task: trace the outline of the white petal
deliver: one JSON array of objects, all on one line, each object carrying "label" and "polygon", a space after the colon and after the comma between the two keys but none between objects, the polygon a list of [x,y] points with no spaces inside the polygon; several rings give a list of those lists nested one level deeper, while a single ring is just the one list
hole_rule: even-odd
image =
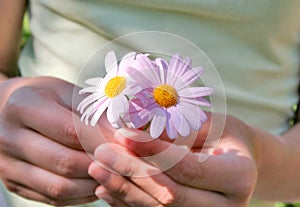
[{"label": "white petal", "polygon": [[161,109],[158,108],[154,109],[150,112],[153,114],[153,118],[151,122],[150,129],[150,134],[152,138],[158,138],[160,136],[164,129],[166,124],[166,115],[164,111]]},{"label": "white petal", "polygon": [[109,99],[105,99],[107,100],[103,102],[98,108],[92,117],[91,122],[91,126],[95,126],[97,123],[99,119],[103,113],[106,109],[108,105],[110,102],[110,100]]},{"label": "white petal", "polygon": [[89,105],[93,103],[106,97],[105,94],[101,93],[94,93],[92,94],[91,94],[82,100],[78,106],[78,108],[77,109],[81,112],[79,113],[83,113],[84,109]]},{"label": "white petal", "polygon": [[114,107],[114,111],[120,115],[124,113],[127,113],[128,111],[129,106],[127,98],[123,95],[119,95],[117,96],[112,99],[112,104],[111,102],[113,109]]},{"label": "white petal", "polygon": [[125,96],[120,95],[115,97],[111,100],[110,106],[109,104],[107,114],[108,121],[113,125],[116,124],[119,126],[120,122],[120,115],[127,112],[128,110],[128,101]]},{"label": "white petal", "polygon": [[113,51],[109,51],[111,52],[108,52],[105,58],[105,66],[107,73],[112,70],[117,72],[117,59],[115,53]]},{"label": "white petal", "polygon": [[103,79],[104,78],[98,77],[94,77],[96,78],[91,78],[86,80],[85,83],[89,85],[97,86],[100,85],[100,84]]},{"label": "white petal", "polygon": [[89,86],[91,87],[87,87],[80,90],[79,93],[81,95],[85,93],[92,93],[96,92],[98,87],[94,86]]},{"label": "white petal", "polygon": [[98,110],[98,108],[100,108],[103,103],[107,101],[107,99],[108,98],[104,97],[98,100],[87,108],[82,115],[81,120],[82,121],[85,117],[85,124],[88,125],[89,118],[94,112]]}]

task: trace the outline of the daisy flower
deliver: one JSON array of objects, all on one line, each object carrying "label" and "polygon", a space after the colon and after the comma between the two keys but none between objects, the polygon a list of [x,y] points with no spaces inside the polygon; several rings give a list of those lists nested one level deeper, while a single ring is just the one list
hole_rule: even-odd
[{"label": "daisy flower", "polygon": [[81,121],[84,120],[86,125],[88,125],[91,116],[91,125],[95,126],[103,113],[107,108],[107,120],[111,123],[113,127],[117,128],[121,127],[120,115],[126,113],[128,110],[128,97],[136,92],[134,88],[135,84],[131,81],[126,72],[126,68],[129,66],[133,68],[136,63],[135,58],[136,53],[133,52],[129,53],[122,58],[119,64],[117,64],[117,59],[115,54],[112,50],[106,55],[105,62],[105,66],[107,74],[104,78],[94,78],[88,79],[85,83],[91,86],[80,90],[79,94],[91,93],[87,97],[82,100],[77,109],[82,114]]},{"label": "daisy flower", "polygon": [[169,138],[174,139],[180,134],[182,136],[188,136],[191,130],[197,130],[201,127],[201,123],[208,118],[199,106],[210,106],[210,104],[204,97],[212,94],[212,88],[208,87],[191,87],[191,84],[200,78],[204,71],[204,67],[198,67],[192,68],[190,58],[183,59],[179,54],[175,54],[168,63],[163,59],[158,58],[153,61],[146,56],[140,54],[136,56],[137,64],[137,68],[127,68],[128,74],[144,89],[138,93],[129,103],[129,110],[127,116],[134,128],[138,128],[142,127],[150,123],[150,134],[152,138],[156,138],[160,136],[165,128]]}]

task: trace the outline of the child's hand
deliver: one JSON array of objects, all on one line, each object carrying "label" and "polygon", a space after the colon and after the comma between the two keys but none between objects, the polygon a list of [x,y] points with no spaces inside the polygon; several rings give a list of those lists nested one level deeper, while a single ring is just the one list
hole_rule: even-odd
[{"label": "child's hand", "polygon": [[[90,174],[101,184],[96,192],[100,198],[104,198],[115,206],[121,201],[126,203],[130,206],[212,206],[245,207],[248,203],[256,185],[257,177],[257,167],[251,139],[252,133],[251,128],[247,126],[240,121],[232,117],[227,117],[225,128],[222,136],[214,154],[209,157],[206,161],[200,162],[199,155],[200,145],[199,145],[208,132],[209,126],[205,126],[200,130],[195,146],[190,150],[176,146],[169,142],[159,139],[146,143],[130,141],[120,137],[118,139],[123,146],[114,144],[99,145],[95,153],[96,160],[108,167],[103,168],[94,163],[90,167]],[[163,172],[159,173],[160,171],[165,169],[166,165],[174,160],[179,160],[172,167]],[[170,147],[173,149],[165,153],[161,158],[157,159],[155,155]],[[144,136],[141,131],[140,136]]]},{"label": "child's hand", "polygon": [[91,160],[83,150],[78,140],[73,122],[72,111],[72,97],[74,86],[64,81],[53,78],[17,78],[2,83],[0,87],[0,177],[9,190],[29,199],[57,205],[67,205],[78,204],[96,200],[94,193],[96,182],[88,175],[87,170]]}]

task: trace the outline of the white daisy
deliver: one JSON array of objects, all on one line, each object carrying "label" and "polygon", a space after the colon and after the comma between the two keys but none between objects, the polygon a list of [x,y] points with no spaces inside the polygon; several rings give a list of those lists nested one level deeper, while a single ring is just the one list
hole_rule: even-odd
[{"label": "white daisy", "polygon": [[120,116],[128,111],[128,97],[136,92],[134,88],[134,83],[130,79],[126,71],[127,66],[133,67],[136,65],[135,60],[136,52],[131,52],[125,55],[118,65],[116,56],[114,52],[110,51],[106,56],[105,61],[105,66],[107,74],[104,78],[100,78],[100,77],[88,79],[85,83],[91,86],[80,90],[79,94],[91,93],[87,97],[82,100],[77,109],[82,114],[81,121],[84,120],[86,125],[88,125],[90,117],[92,117],[90,121],[92,126],[96,125],[103,112],[107,109],[107,118],[114,128],[121,128],[121,121]]}]

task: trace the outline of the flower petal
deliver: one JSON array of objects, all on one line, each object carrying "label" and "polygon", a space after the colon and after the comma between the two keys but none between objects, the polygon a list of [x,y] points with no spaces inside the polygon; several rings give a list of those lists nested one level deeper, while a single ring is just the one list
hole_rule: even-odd
[{"label": "flower petal", "polygon": [[142,86],[144,88],[148,88],[152,86],[152,84],[149,79],[145,77],[143,73],[141,71],[137,70],[134,68],[128,67],[130,68],[126,68],[126,70],[131,77],[132,79],[136,81],[138,85]]},{"label": "flower petal", "polygon": [[102,104],[101,103],[92,117],[91,122],[91,126],[95,126],[97,123],[99,119],[103,113],[107,108],[110,102],[109,98],[108,100],[107,98]]},{"label": "flower petal", "polygon": [[95,86],[99,86],[101,82],[103,79],[104,78],[98,77],[94,77],[96,78],[91,78],[86,80],[85,83],[89,85]]},{"label": "flower petal", "polygon": [[120,62],[118,68],[119,66],[118,74],[121,75],[126,75],[126,69],[127,67],[131,67],[135,68],[136,67],[136,63],[135,59],[136,53],[134,52],[130,52],[123,56],[123,57]]},{"label": "flower petal", "polygon": [[138,54],[136,58],[137,60],[137,64],[138,68],[141,73],[145,74],[145,78],[146,76],[151,82],[153,86],[157,86],[157,85],[161,84],[159,74],[159,67],[152,61],[146,56],[142,54]]},{"label": "flower petal", "polygon": [[111,102],[108,108],[109,108],[109,111],[107,113],[109,121],[110,122],[112,123],[117,122],[121,114],[126,113],[128,110],[128,101],[125,96],[120,95],[111,99]]},{"label": "flower petal", "polygon": [[181,76],[182,81],[186,83],[186,85],[190,85],[191,84],[195,81],[200,78],[200,77],[204,72],[205,71],[203,67],[199,66],[187,71],[183,76]]},{"label": "flower petal", "polygon": [[101,99],[106,97],[105,94],[101,93],[92,93],[81,101],[77,108],[78,111],[80,111],[80,113],[83,113],[84,109],[89,105]]},{"label": "flower petal", "polygon": [[106,71],[107,73],[111,71],[115,71],[117,74],[118,68],[117,63],[117,59],[115,54],[114,51],[109,51],[111,52],[108,52],[105,58],[105,65]]},{"label": "flower petal", "polygon": [[92,114],[100,107],[101,107],[102,104],[108,100],[106,99],[108,98],[104,97],[103,98],[98,100],[94,103],[88,107],[82,115],[81,117],[81,121],[83,121],[83,119],[85,120],[85,124],[88,125],[89,119]]},{"label": "flower petal", "polygon": [[170,120],[169,118],[167,119],[166,128],[167,134],[170,139],[174,139],[178,137],[178,134],[176,129],[174,125]]},{"label": "flower petal", "polygon": [[195,98],[207,96],[211,95],[213,93],[213,89],[209,87],[188,87],[178,91],[178,95],[181,97],[190,98]]},{"label": "flower petal", "polygon": [[185,118],[180,111],[180,107],[170,107],[170,108],[166,110],[170,113],[170,120],[176,129],[179,133],[180,135],[184,136],[184,137],[189,135],[190,133],[190,128],[189,124]]},{"label": "flower petal", "polygon": [[165,85],[167,76],[168,65],[167,61],[161,58],[156,58],[155,61],[159,68],[160,76],[160,81],[163,85],[164,83]]},{"label": "flower petal", "polygon": [[162,133],[166,125],[166,115],[165,111],[159,108],[156,108],[151,111],[151,112],[153,115],[153,116],[150,127],[150,134],[152,138],[158,138]]},{"label": "flower petal", "polygon": [[189,123],[189,124],[193,130],[198,130],[200,128],[201,124],[200,108],[192,104],[187,103],[183,102],[180,102],[179,105],[181,107],[180,110],[183,115]]},{"label": "flower petal", "polygon": [[79,93],[81,95],[85,93],[93,93],[97,92],[98,87],[94,86],[89,86],[91,87],[87,87],[80,90]]},{"label": "flower petal", "polygon": [[200,97],[193,99],[195,98],[190,99],[192,98],[186,98],[182,97],[179,99],[183,102],[186,102],[191,104],[205,106],[210,107],[211,105],[211,103],[207,100],[204,98]]}]

